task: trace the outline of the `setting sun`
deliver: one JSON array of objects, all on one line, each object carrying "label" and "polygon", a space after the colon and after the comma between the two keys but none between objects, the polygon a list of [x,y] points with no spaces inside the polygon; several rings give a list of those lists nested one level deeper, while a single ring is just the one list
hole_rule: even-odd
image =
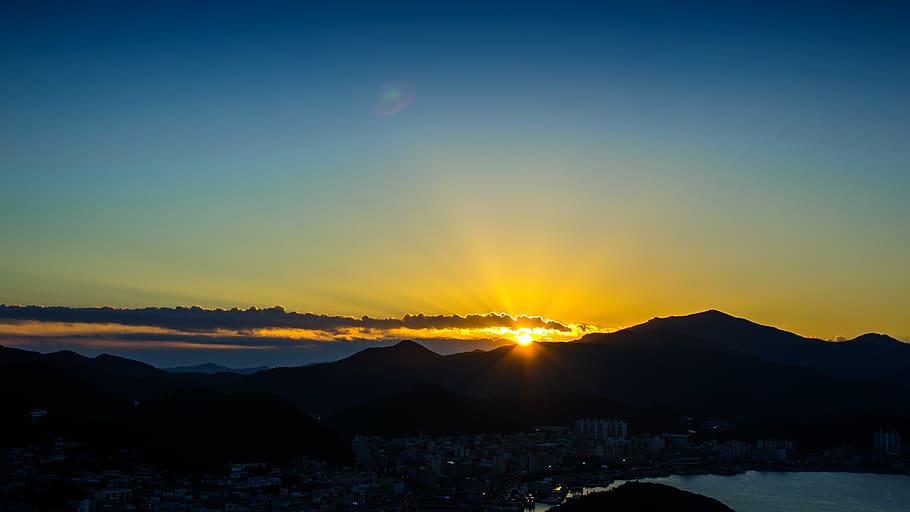
[{"label": "setting sun", "polygon": [[521,345],[528,345],[533,342],[533,338],[531,334],[527,332],[521,332],[515,336],[516,342]]}]

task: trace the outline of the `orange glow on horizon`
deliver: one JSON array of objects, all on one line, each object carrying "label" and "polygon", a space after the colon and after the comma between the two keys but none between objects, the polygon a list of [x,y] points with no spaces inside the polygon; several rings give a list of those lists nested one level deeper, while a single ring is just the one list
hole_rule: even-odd
[{"label": "orange glow on horizon", "polygon": [[[220,328],[209,330],[183,330],[153,326],[130,325],[111,323],[67,322],[29,321],[0,323],[0,337],[23,344],[28,338],[64,341],[80,346],[114,347],[134,343],[119,339],[120,334],[137,341],[142,334],[149,335],[147,346],[182,348],[204,343],[207,348],[230,348],[214,339],[215,337],[259,339],[266,347],[268,338],[278,338],[288,340],[317,341],[326,343],[351,341],[444,340],[462,341],[481,340],[529,345],[535,341],[556,342],[570,342],[592,332],[608,332],[614,330],[587,324],[558,321],[559,327],[531,327],[479,325],[474,327],[428,327],[424,328],[404,327],[377,328],[363,327],[346,327],[327,330],[281,327],[266,327],[247,330],[235,330]],[[184,343],[182,336],[198,339],[197,343]],[[554,318],[543,320],[557,322]]]}]

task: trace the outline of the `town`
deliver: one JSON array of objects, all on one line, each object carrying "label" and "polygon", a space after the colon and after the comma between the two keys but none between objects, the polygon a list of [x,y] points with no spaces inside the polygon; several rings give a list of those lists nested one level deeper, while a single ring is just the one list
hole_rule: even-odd
[{"label": "town", "polygon": [[529,432],[448,436],[419,435],[401,438],[356,435],[351,443],[356,466],[335,466],[307,457],[297,457],[281,466],[258,461],[235,461],[220,474],[182,474],[137,463],[128,450],[102,456],[93,453],[82,443],[58,438],[52,445],[0,449],[0,510],[15,511],[37,510],[106,511],[196,511],[200,512],[481,510],[498,511],[542,510],[588,490],[602,488],[615,481],[680,474],[734,474],[749,470],[772,471],[836,471],[893,473],[910,473],[910,461],[902,451],[899,433],[884,430],[869,434],[871,449],[845,448],[802,450],[794,441],[785,439],[723,440],[726,423],[683,418],[691,427],[680,433],[631,433],[625,420],[577,419],[573,425],[535,427]]}]

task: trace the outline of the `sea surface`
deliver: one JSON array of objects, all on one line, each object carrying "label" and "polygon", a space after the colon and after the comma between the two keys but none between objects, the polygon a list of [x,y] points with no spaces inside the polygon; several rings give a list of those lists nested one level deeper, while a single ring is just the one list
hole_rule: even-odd
[{"label": "sea surface", "polygon": [[[675,475],[667,477],[642,479],[642,481],[656,482],[715,498],[739,512],[910,512],[910,476],[863,473],[800,472],[794,473],[750,471],[732,476],[708,475]],[[607,489],[621,485],[624,481],[617,481],[609,485]],[[603,490],[598,488],[585,491]]]}]

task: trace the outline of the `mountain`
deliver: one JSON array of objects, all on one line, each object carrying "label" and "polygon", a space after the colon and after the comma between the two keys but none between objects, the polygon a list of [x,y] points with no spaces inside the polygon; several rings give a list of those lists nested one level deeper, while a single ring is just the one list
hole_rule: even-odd
[{"label": "mountain", "polygon": [[[223,470],[228,460],[278,460],[297,454],[307,454],[334,461],[349,462],[351,452],[347,441],[291,404],[270,393],[231,390],[224,379],[202,375],[174,375],[132,360],[106,355],[90,358],[68,351],[45,354],[0,347],[0,421],[5,426],[0,445],[21,446],[63,437],[88,443],[99,453],[114,453],[123,448],[135,450],[142,461],[163,464],[177,470]],[[45,409],[48,415],[34,423],[29,413],[36,409]]]},{"label": "mountain", "polygon": [[655,318],[645,323],[616,333],[587,335],[581,341],[588,343],[612,343],[626,338],[630,332],[640,335],[643,341],[661,339],[680,340],[695,337],[707,346],[746,353],[776,364],[799,366],[816,369],[842,379],[869,381],[878,381],[891,379],[910,371],[910,345],[881,334],[866,334],[846,342],[831,342],[810,338],[805,338],[789,332],[761,325],[714,310],[686,316]]},{"label": "mountain", "polygon": [[905,398],[910,389],[910,346],[882,335],[865,335],[849,342],[835,343],[807,338],[714,311],[681,317],[659,318],[615,333],[590,335],[577,342],[505,346],[488,351],[474,351],[442,356],[412,341],[364,350],[339,361],[300,367],[275,368],[248,375],[232,373],[169,373],[134,361],[110,356],[87,358],[71,352],[44,355],[12,349],[0,349],[0,367],[18,367],[17,375],[52,395],[40,375],[76,379],[83,385],[132,401],[154,400],[185,389],[204,388],[230,394],[263,393],[274,395],[308,413],[351,433],[412,433],[420,430],[444,432],[522,429],[535,424],[568,424],[578,417],[620,417],[628,419],[633,431],[673,430],[680,415],[722,418],[753,432],[802,432],[809,442],[828,442],[819,432],[829,432],[831,423],[842,426],[837,431],[863,434],[886,426],[893,428],[910,423],[910,405]]},{"label": "mountain", "polygon": [[141,401],[174,391],[183,387],[202,385],[204,376],[192,374],[172,374],[141,362],[112,355],[104,354],[89,358],[67,350],[43,354],[0,346],[0,368],[26,364],[37,365],[43,373],[54,372],[85,380],[104,390],[112,392],[131,401]]},{"label": "mountain", "polygon": [[[910,365],[910,347],[900,343],[873,348],[889,352],[879,361],[865,340],[842,344],[848,351],[819,340],[807,340],[796,335],[715,312],[710,312],[691,316],[657,320],[615,333],[589,336],[576,343],[538,343],[528,347],[508,346],[486,352],[473,352],[440,356],[413,342],[403,342],[392,347],[368,349],[344,360],[306,367],[273,369],[251,376],[243,384],[276,392],[307,410],[324,415],[389,394],[405,391],[420,385],[433,385],[462,395],[477,398],[503,395],[532,397],[557,392],[600,397],[637,405],[654,404],[693,409],[719,409],[732,412],[793,409],[806,411],[837,408],[834,404],[813,397],[835,395],[844,403],[888,407],[891,391],[883,390],[888,372],[876,379],[870,370],[878,364],[896,368]],[[850,350],[851,345],[865,350]]]},{"label": "mountain", "polygon": [[53,361],[47,356],[32,352],[0,347],[0,404],[0,422],[4,427],[4,435],[0,437],[0,445],[13,446],[45,437],[58,430],[42,431],[43,423],[33,426],[30,413],[34,409],[44,409],[53,413],[47,419],[57,422],[68,422],[72,417],[84,422],[92,418],[110,417],[128,409],[129,401],[76,372],[69,372],[60,366],[60,355],[56,356]]},{"label": "mountain", "polygon": [[910,365],[910,346],[881,337],[865,336],[844,344],[814,340],[714,311],[689,316],[658,319],[616,333],[592,335],[573,343],[540,343],[441,356],[409,341],[392,347],[371,349],[339,361],[306,367],[266,370],[244,380],[241,385],[276,393],[307,411],[325,417],[359,418],[363,430],[389,431],[389,420],[380,425],[366,419],[384,407],[391,411],[408,403],[414,408],[424,407],[411,391],[418,389],[444,390],[432,403],[435,411],[443,404],[460,411],[465,399],[481,405],[494,401],[513,423],[526,426],[542,421],[568,423],[577,417],[614,412],[636,418],[637,425],[655,424],[646,418],[671,417],[673,413],[727,418],[745,425],[762,423],[811,425],[862,417],[856,431],[910,416],[910,406],[903,397],[910,389],[907,381],[898,378]]},{"label": "mountain", "polygon": [[320,415],[393,393],[406,391],[418,385],[437,381],[432,370],[449,356],[441,356],[412,341],[403,341],[393,346],[367,349],[339,361],[300,367],[270,369],[250,376],[242,382],[243,389],[261,389],[274,392],[313,414]]},{"label": "mountain", "polygon": [[628,512],[644,510],[671,510],[681,512],[732,512],[732,509],[715,499],[661,484],[646,482],[627,482],[606,492],[596,492],[570,500],[552,510],[556,512],[574,512],[603,511]]},{"label": "mountain", "polygon": [[262,371],[270,368],[265,366],[260,367],[242,368],[231,368],[213,363],[205,363],[203,364],[188,366],[181,366],[169,368],[165,368],[162,370],[172,373],[200,373],[204,374],[227,373],[234,373],[247,375]]}]

